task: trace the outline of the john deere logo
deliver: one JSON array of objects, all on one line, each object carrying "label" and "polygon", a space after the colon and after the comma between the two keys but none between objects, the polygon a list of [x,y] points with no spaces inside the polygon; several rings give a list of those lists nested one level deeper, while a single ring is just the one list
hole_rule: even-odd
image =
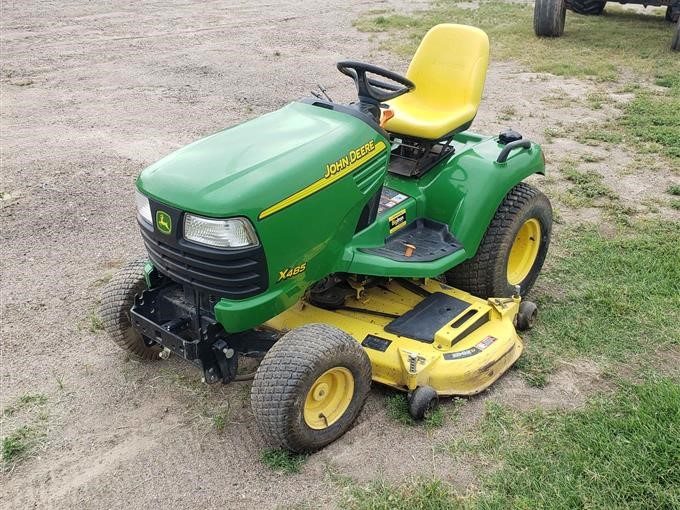
[{"label": "john deere logo", "polygon": [[156,210],[156,226],[159,231],[164,234],[170,234],[172,230],[172,222],[171,218],[169,214],[160,210]]}]

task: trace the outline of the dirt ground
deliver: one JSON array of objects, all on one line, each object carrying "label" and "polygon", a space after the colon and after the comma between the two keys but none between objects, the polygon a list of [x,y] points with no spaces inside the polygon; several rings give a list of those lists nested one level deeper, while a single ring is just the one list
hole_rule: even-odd
[{"label": "dirt ground", "polygon": [[[296,476],[274,473],[258,461],[263,444],[249,413],[249,383],[205,387],[194,368],[176,359],[152,364],[131,360],[100,331],[91,332],[91,318],[103,283],[118,266],[144,252],[134,219],[133,179],[145,166],[194,139],[277,108],[304,95],[318,83],[326,84],[333,99],[353,99],[354,85],[335,70],[334,63],[344,58],[364,59],[404,72],[407,62],[377,50],[377,43],[352,27],[352,20],[365,10],[395,7],[404,10],[425,5],[403,1],[352,0],[340,6],[330,0],[257,3],[232,1],[132,2],[42,1],[4,2],[2,7],[1,156],[2,223],[0,404],[4,409],[24,394],[46,394],[47,400],[40,410],[45,435],[36,454],[0,475],[0,508],[268,508],[308,503],[314,507],[334,507],[343,491],[334,474],[360,481],[433,474],[464,488],[475,483],[474,474],[460,461],[435,451],[433,446],[454,437],[459,430],[473,428],[488,398],[514,403],[519,407],[578,405],[600,382],[597,370],[587,364],[565,366],[544,390],[531,389],[512,372],[486,393],[465,403],[457,419],[434,431],[397,425],[385,415],[385,389],[375,388],[357,426],[342,439],[311,457]],[[595,112],[574,104],[555,108],[548,101],[553,95],[582,96],[590,86],[579,81],[521,72],[512,64],[492,64],[475,129],[494,133],[510,124],[530,138],[544,142],[544,128],[562,120],[615,114],[611,105]],[[617,192],[643,200],[670,179],[662,169],[644,182],[602,172]],[[557,138],[550,146],[554,154],[587,149]],[[218,408],[227,424],[219,431],[212,422]],[[630,156],[617,152],[621,165]],[[516,96],[506,94],[510,83]],[[16,425],[5,419],[3,428]]]}]

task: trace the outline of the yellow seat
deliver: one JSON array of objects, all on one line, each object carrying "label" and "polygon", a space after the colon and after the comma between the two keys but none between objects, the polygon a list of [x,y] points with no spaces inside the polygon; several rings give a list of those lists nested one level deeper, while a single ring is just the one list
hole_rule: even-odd
[{"label": "yellow seat", "polygon": [[406,75],[416,86],[415,90],[387,102],[395,115],[384,123],[385,129],[391,133],[424,139],[437,140],[457,130],[466,129],[476,115],[481,99],[489,58],[489,43],[487,35],[478,28],[455,24],[441,24],[430,29],[421,42],[411,62]]}]

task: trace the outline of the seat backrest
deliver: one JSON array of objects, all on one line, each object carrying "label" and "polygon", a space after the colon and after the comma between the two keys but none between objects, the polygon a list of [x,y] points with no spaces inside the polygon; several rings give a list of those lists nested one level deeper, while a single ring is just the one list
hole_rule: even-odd
[{"label": "seat backrest", "polygon": [[410,94],[418,95],[418,102],[434,108],[448,109],[464,106],[473,106],[476,113],[481,100],[489,58],[489,41],[485,32],[480,29],[466,25],[452,24],[439,24],[430,29],[421,42],[410,64],[406,76],[416,84],[416,90]]}]

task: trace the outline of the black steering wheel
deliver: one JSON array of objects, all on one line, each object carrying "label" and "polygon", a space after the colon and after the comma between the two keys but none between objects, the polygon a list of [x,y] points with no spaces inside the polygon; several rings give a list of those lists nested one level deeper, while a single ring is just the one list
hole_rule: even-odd
[{"label": "black steering wheel", "polygon": [[[359,100],[380,103],[393,99],[415,89],[415,84],[404,76],[382,68],[369,64],[353,61],[342,61],[337,63],[337,67],[339,71],[353,79],[357,87]],[[367,77],[367,72],[387,79],[396,83],[388,83]]]}]

